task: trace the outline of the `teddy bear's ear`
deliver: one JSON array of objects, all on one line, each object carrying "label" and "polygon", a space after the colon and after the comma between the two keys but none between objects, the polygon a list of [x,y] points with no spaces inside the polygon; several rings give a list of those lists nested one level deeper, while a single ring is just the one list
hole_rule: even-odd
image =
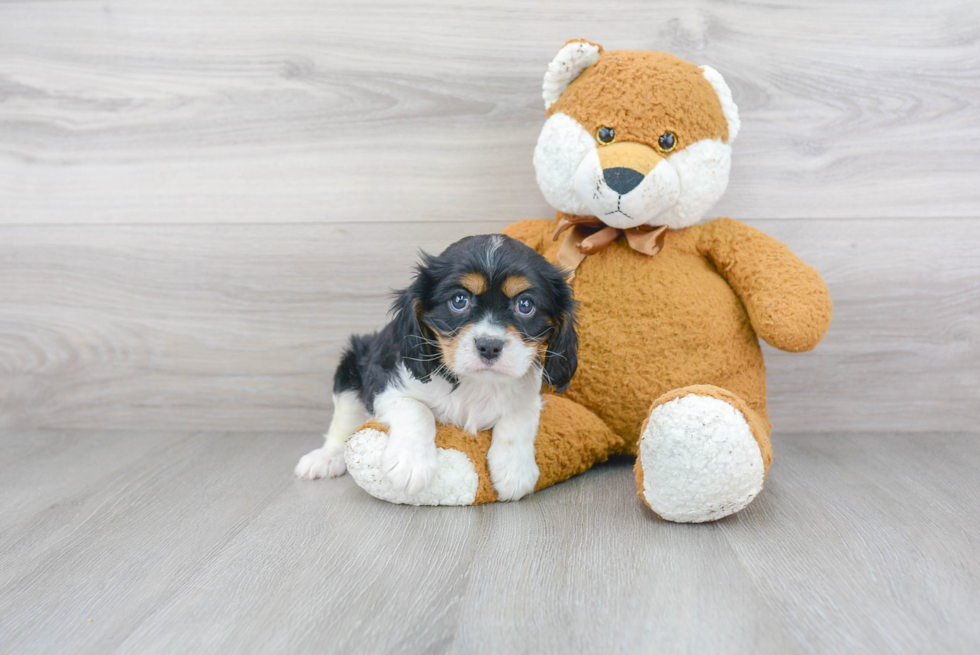
[{"label": "teddy bear's ear", "polygon": [[549,65],[544,78],[542,95],[545,102],[546,110],[550,108],[558,99],[571,82],[575,80],[584,70],[598,61],[600,55],[603,51],[602,46],[583,40],[579,39],[567,42],[561,49]]},{"label": "teddy bear's ear", "polygon": [[721,74],[716,70],[706,65],[700,67],[706,80],[712,85],[721,103],[723,112],[728,126],[728,136],[727,143],[731,143],[736,137],[740,129],[740,120],[737,106],[733,100],[731,91]]}]

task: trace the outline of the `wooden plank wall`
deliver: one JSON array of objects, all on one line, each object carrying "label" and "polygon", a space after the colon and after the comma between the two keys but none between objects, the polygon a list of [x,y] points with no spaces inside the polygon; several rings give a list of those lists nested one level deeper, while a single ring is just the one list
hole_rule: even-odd
[{"label": "wooden plank wall", "polygon": [[382,325],[389,288],[403,284],[418,247],[438,250],[460,236],[497,230],[513,220],[551,214],[536,188],[530,156],[543,118],[539,87],[546,64],[567,38],[585,37],[613,48],[662,49],[721,70],[732,88],[743,118],[729,191],[714,213],[742,219],[785,241],[824,274],[836,303],[835,320],[824,344],[806,356],[768,352],[772,418],[779,431],[975,430],[980,414],[980,7],[970,1],[685,2],[339,2],[335,0],[244,0],[234,3],[11,0],[0,4],[0,427],[318,430],[328,420],[330,377],[343,336]]}]

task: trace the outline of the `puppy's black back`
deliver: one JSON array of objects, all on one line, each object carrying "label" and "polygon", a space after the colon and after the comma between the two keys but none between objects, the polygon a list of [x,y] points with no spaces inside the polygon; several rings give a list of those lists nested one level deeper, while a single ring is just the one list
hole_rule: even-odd
[{"label": "puppy's black back", "polygon": [[333,391],[335,395],[345,391],[354,391],[365,405],[369,412],[373,413],[373,399],[391,384],[393,378],[397,376],[397,368],[400,346],[393,324],[389,323],[381,332],[365,335],[353,335],[348,345],[344,350],[335,373]]}]

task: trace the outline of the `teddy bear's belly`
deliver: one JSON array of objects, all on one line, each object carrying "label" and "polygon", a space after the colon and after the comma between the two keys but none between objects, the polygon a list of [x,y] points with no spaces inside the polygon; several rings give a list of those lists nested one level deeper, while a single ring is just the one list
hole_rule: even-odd
[{"label": "teddy bear's belly", "polygon": [[741,301],[709,262],[696,253],[668,247],[654,258],[640,255],[616,244],[581,263],[574,284],[579,307],[579,368],[566,395],[599,415],[610,427],[630,443],[634,442],[654,400],[668,391],[694,384],[712,384],[736,393],[765,418],[765,369],[758,341]]}]

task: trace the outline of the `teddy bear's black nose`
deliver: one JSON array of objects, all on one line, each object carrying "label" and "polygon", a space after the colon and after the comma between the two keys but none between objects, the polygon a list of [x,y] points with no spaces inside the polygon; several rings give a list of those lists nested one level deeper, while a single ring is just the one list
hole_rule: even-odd
[{"label": "teddy bear's black nose", "polygon": [[634,189],[644,179],[644,175],[632,169],[624,167],[609,168],[604,170],[604,177],[607,185],[619,194],[625,194]]}]

